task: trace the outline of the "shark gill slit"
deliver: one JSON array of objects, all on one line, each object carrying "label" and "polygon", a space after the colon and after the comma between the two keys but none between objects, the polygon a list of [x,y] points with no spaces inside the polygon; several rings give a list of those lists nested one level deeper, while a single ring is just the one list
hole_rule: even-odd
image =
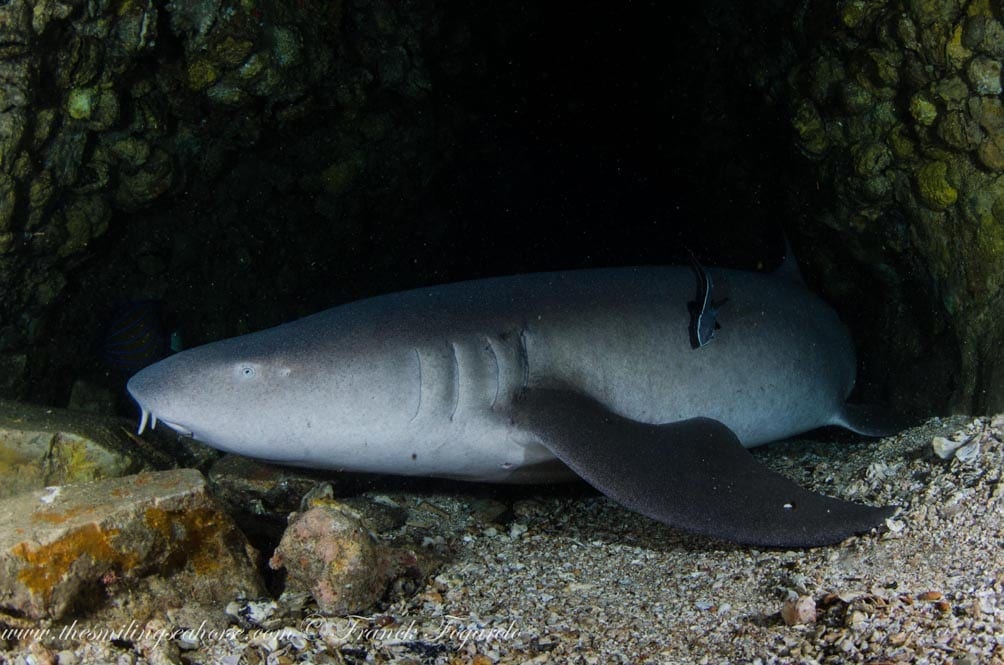
[{"label": "shark gill slit", "polygon": [[485,348],[490,355],[493,362],[495,373],[495,391],[489,408],[494,408],[497,402],[501,388],[502,375],[498,354],[495,349],[495,345],[490,336],[485,335],[485,340],[487,344]]},{"label": "shark gill slit", "polygon": [[409,422],[414,422],[420,414],[423,400],[422,398],[423,388],[423,371],[421,354],[417,348],[414,349],[417,365],[417,375],[418,397],[415,411]]},{"label": "shark gill slit", "polygon": [[520,329],[517,346],[518,355],[521,368],[521,390],[527,389],[529,378],[529,364],[526,340],[526,327]]},{"label": "shark gill slit", "polygon": [[461,387],[460,385],[461,375],[461,370],[458,356],[456,343],[451,341],[450,345],[452,365],[452,374],[453,402],[449,420],[453,421],[459,407]]}]

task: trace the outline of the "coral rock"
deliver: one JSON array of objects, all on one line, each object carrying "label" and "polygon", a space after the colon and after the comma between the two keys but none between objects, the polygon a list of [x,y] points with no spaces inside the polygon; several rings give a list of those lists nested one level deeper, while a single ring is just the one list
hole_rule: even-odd
[{"label": "coral rock", "polygon": [[81,610],[130,585],[118,583],[158,575],[188,579],[183,585],[187,599],[202,602],[223,601],[238,595],[263,593],[255,563],[256,553],[209,494],[204,478],[197,470],[183,469],[45,489],[0,501],[0,610],[32,619],[61,619],[71,610]]},{"label": "coral rock", "polygon": [[52,408],[46,408],[12,402],[0,401],[0,499],[24,492],[42,489],[47,486],[89,481],[125,475],[147,469],[168,467],[172,461],[164,453],[131,436],[132,423],[122,419]]},{"label": "coral rock", "polygon": [[288,574],[286,590],[307,590],[312,594],[322,612],[333,614],[362,612],[375,603],[385,592],[392,575],[389,569],[390,558],[382,552],[378,543],[358,519],[337,505],[319,505],[293,517],[269,564],[274,569],[286,568]]}]

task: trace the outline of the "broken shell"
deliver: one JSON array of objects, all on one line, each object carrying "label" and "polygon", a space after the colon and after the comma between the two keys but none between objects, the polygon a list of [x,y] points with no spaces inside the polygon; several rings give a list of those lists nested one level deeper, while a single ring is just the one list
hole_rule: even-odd
[{"label": "broken shell", "polygon": [[905,523],[899,520],[896,520],[892,518],[888,518],[885,520],[885,524],[890,534],[898,534],[902,532],[905,527]]},{"label": "broken shell", "polygon": [[938,436],[933,438],[932,443],[932,448],[939,458],[946,460],[950,459],[955,455],[955,451],[964,445],[968,442],[968,438],[961,441],[955,441],[949,438]]},{"label": "broken shell", "polygon": [[955,458],[961,462],[966,464],[970,464],[976,461],[980,455],[980,444],[979,440],[975,440],[962,446],[955,451]]},{"label": "broken shell", "polygon": [[303,651],[308,645],[308,640],[305,634],[298,630],[290,627],[288,627],[281,630],[282,639],[294,649],[297,651]]}]

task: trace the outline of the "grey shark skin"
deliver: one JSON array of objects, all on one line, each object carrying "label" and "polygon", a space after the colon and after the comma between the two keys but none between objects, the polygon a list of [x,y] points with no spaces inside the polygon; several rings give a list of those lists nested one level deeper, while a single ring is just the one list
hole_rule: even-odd
[{"label": "grey shark skin", "polygon": [[879,525],[891,512],[812,494],[762,466],[744,449],[825,425],[838,425],[874,436],[888,430],[869,410],[844,406],[856,376],[852,340],[834,312],[796,280],[743,271],[715,269],[715,278],[730,294],[714,343],[693,351],[689,331],[694,279],[689,267],[643,267],[556,272],[477,280],[395,293],[350,303],[277,327],[183,351],[137,373],[127,387],[147,417],[219,449],[284,464],[326,469],[497,482],[542,482],[580,476],[622,504],[671,525],[712,536],[758,545],[809,546],[828,544]]}]

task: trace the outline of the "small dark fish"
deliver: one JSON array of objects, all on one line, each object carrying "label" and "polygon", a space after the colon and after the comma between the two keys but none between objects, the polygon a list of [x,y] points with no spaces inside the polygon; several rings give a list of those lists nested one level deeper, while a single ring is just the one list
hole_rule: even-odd
[{"label": "small dark fish", "polygon": [[714,286],[711,278],[698,261],[692,252],[689,252],[691,264],[697,279],[697,293],[696,300],[688,303],[691,319],[689,330],[692,349],[701,348],[712,340],[715,331],[721,327],[717,321],[717,315],[720,308],[728,299],[716,302],[712,300]]},{"label": "small dark fish", "polygon": [[129,374],[134,373],[166,357],[170,353],[171,337],[164,322],[164,310],[162,301],[152,299],[128,303],[118,308],[113,312],[106,325],[102,351],[102,355],[106,364],[118,371]]}]

